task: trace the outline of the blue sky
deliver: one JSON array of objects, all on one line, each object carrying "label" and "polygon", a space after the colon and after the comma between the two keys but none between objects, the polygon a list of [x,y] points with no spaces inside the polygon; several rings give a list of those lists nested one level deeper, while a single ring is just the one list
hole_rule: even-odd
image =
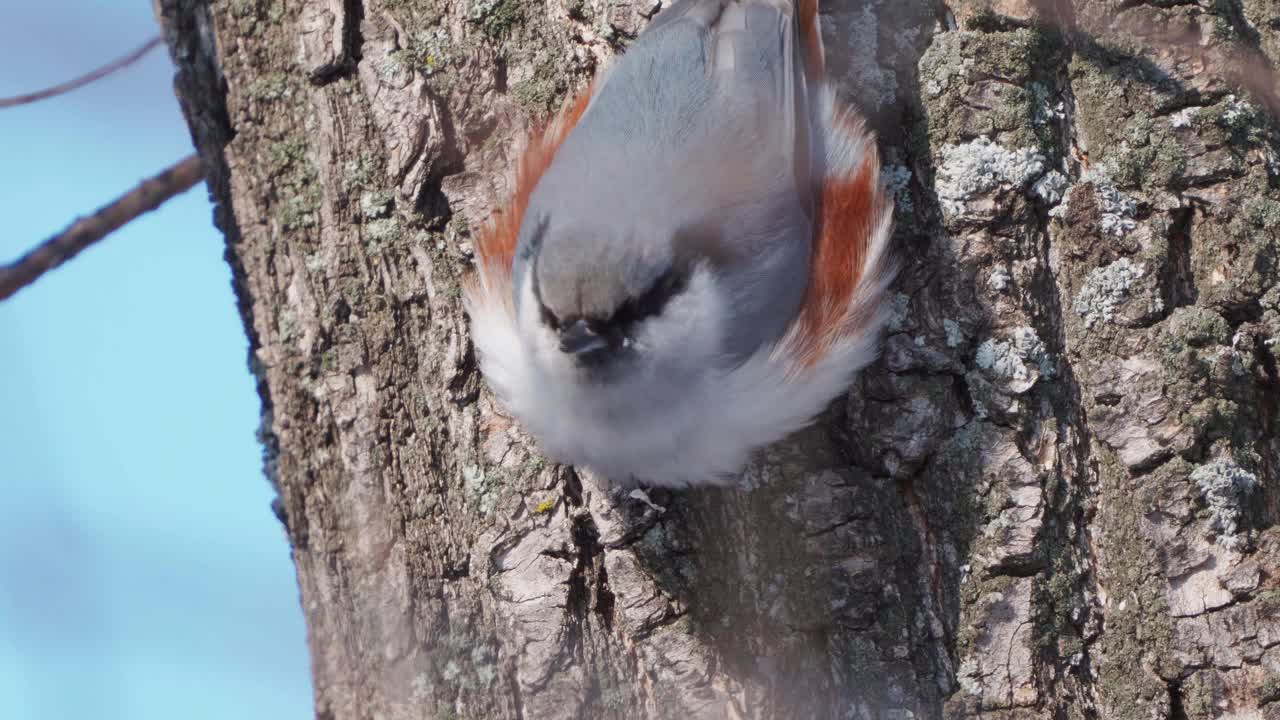
[{"label": "blue sky", "polygon": [[[204,184],[116,233],[0,306],[0,718],[7,720],[311,718],[308,658],[295,578],[284,533],[268,507],[272,494],[262,473],[255,434],[259,405],[246,364],[247,343],[237,314],[220,234],[213,228]],[[192,151],[190,139],[171,89],[172,68],[162,48],[137,65],[70,95],[0,112],[0,262],[8,262],[39,241]],[[0,23],[0,96],[19,94],[69,79],[128,52],[157,32],[149,0],[6,2]]]}]

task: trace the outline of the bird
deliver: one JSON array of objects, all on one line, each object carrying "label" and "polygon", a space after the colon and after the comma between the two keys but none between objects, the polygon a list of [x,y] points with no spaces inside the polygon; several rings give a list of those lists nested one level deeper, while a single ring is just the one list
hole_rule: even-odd
[{"label": "bird", "polygon": [[887,292],[898,266],[891,248],[892,202],[881,180],[876,141],[861,115],[840,99],[826,75],[817,0],[678,0],[664,8],[612,64],[527,141],[515,170],[513,192],[475,236],[475,272],[464,282],[464,301],[479,369],[498,400],[553,461],[586,467],[616,486],[678,487],[732,485],[754,452],[812,423],[875,357],[891,303]]}]

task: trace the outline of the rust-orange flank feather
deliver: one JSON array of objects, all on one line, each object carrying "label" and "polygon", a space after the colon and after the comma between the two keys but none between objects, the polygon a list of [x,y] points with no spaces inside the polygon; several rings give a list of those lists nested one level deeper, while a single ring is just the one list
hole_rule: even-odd
[{"label": "rust-orange flank feather", "polygon": [[551,163],[558,149],[585,111],[591,96],[591,87],[589,86],[547,125],[532,134],[517,166],[513,193],[504,207],[496,209],[489,221],[479,232],[476,245],[479,270],[493,280],[509,278],[521,224],[531,195],[538,182]]},{"label": "rust-orange flank feather", "polygon": [[820,197],[809,285],[796,322],[798,344],[794,348],[794,356],[801,367],[810,367],[839,339],[860,330],[860,325],[868,319],[865,313],[850,315],[852,301],[861,281],[871,243],[887,202],[879,181],[879,165],[874,146],[868,148],[859,165],[849,177],[826,177]]}]

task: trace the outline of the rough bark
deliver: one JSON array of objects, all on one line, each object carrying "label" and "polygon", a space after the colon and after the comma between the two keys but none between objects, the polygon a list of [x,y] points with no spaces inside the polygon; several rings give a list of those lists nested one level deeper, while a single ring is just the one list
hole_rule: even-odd
[{"label": "rough bark", "polygon": [[572,469],[548,464],[481,386],[458,297],[474,230],[504,191],[517,140],[628,42],[660,6],[652,0],[292,0],[156,0],[178,72],[177,89],[206,165],[262,393],[265,462],[294,551],[312,653],[318,718],[1139,718],[1280,717],[1280,440],[1278,240],[1280,141],[1276,122],[1234,84],[1229,58],[1249,50],[1280,58],[1280,7],[1275,0],[937,3],[924,0],[827,0],[823,25],[832,72],[880,130],[904,263],[883,357],[815,427],[758,455],[739,488],[623,495]]}]

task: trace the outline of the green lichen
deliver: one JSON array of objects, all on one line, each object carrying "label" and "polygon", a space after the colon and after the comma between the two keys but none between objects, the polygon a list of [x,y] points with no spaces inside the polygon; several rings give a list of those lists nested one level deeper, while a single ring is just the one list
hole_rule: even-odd
[{"label": "green lichen", "polygon": [[1245,198],[1241,204],[1241,219],[1259,229],[1275,232],[1280,229],[1280,201],[1267,192],[1268,188]]},{"label": "green lichen", "polygon": [[1186,170],[1187,159],[1182,143],[1165,132],[1152,132],[1142,144],[1126,143],[1117,143],[1099,157],[1108,169],[1112,180],[1118,187],[1131,187],[1144,186],[1167,187],[1174,185]]},{"label": "green lichen", "polygon": [[1222,398],[1209,398],[1192,405],[1186,424],[1199,430],[1200,443],[1207,445],[1225,439],[1231,447],[1248,447],[1259,440],[1260,429],[1250,409],[1235,401]]},{"label": "green lichen", "polygon": [[266,19],[273,24],[278,24],[284,19],[285,13],[285,9],[281,0],[259,0],[260,3],[265,2],[267,6]]},{"label": "green lichen", "polygon": [[1229,94],[1218,103],[1204,111],[1205,115],[1211,118],[1226,131],[1233,142],[1252,144],[1261,141],[1264,137],[1263,133],[1267,125],[1266,119],[1260,107],[1234,94]]},{"label": "green lichen", "polygon": [[330,347],[324,350],[321,355],[320,362],[320,368],[326,372],[335,372],[338,367],[338,353],[337,348]]},{"label": "green lichen", "polygon": [[[478,25],[483,35],[491,41],[502,41],[509,38],[529,21],[524,4],[519,0],[469,0],[466,17],[472,23]],[[506,48],[499,44],[498,49],[502,52],[506,52]]]},{"label": "green lichen", "polygon": [[369,191],[360,196],[360,209],[365,218],[371,219],[388,217],[391,213],[395,195],[386,191]]},{"label": "green lichen", "polygon": [[989,7],[984,6],[978,8],[965,22],[964,28],[971,31],[992,33],[1008,31],[1017,28],[1009,17],[999,14]]},{"label": "green lichen", "polygon": [[546,468],[548,462],[541,456],[537,455],[533,455],[524,462],[521,467],[520,472],[521,477],[527,478],[536,476]]},{"label": "green lichen", "polygon": [[275,101],[289,98],[291,91],[288,75],[281,73],[270,73],[255,78],[249,87],[249,96],[262,101]]},{"label": "green lichen", "polygon": [[291,309],[285,309],[281,313],[278,319],[277,326],[277,330],[281,341],[286,343],[291,341],[294,337],[297,326],[297,322],[296,313]]},{"label": "green lichen", "polygon": [[1080,650],[1083,644],[1072,622],[1072,613],[1080,603],[1076,589],[1077,574],[1064,557],[1058,557],[1046,572],[1038,576],[1034,582],[1032,607],[1033,621],[1033,642],[1043,652],[1049,652],[1059,657],[1069,657]]},{"label": "green lichen", "polygon": [[[410,37],[405,47],[392,53],[390,57],[394,61],[420,72],[429,77],[436,76],[447,71],[454,61],[457,49],[447,30],[441,27],[432,27],[424,30],[419,34]],[[440,77],[435,82],[440,83]]]},{"label": "green lichen", "polygon": [[347,161],[344,166],[344,177],[348,191],[353,194],[357,193],[365,189],[379,173],[383,164],[383,159],[371,153],[362,152],[358,159],[352,159]]},{"label": "green lichen", "polygon": [[316,215],[321,199],[320,185],[317,180],[317,173],[308,156],[308,147],[305,141],[295,137],[273,143],[267,147],[267,164],[271,177],[275,180],[274,187],[277,198],[277,218],[286,229],[307,228],[316,226]]},{"label": "green lichen", "polygon": [[1169,318],[1160,348],[1162,354],[1176,353],[1185,347],[1199,348],[1229,343],[1231,335],[1231,329],[1225,318],[1209,309],[1196,306],[1177,308]]},{"label": "green lichen", "polygon": [[287,139],[275,142],[268,146],[268,155],[269,169],[272,175],[278,177],[294,172],[302,172],[304,168],[309,168],[309,162],[307,154],[308,147],[306,141],[296,137],[292,137]]},{"label": "green lichen", "polygon": [[[1106,575],[1098,580],[1108,589],[1107,629],[1096,641],[1098,682],[1105,716],[1117,720],[1137,720],[1151,717],[1153,708],[1166,701],[1168,690],[1164,679],[1177,677],[1180,670],[1173,651],[1173,630],[1162,582],[1151,570],[1155,562],[1154,553],[1140,526],[1148,512],[1144,499],[1158,492],[1152,488],[1167,476],[1158,472],[1135,481],[1101,446],[1095,446],[1099,451],[1100,503],[1097,521],[1098,541],[1108,560]],[[1152,668],[1156,674],[1133,671],[1142,667]],[[1148,493],[1138,493],[1139,483]]]},{"label": "green lichen", "polygon": [[1209,720],[1219,715],[1215,711],[1214,694],[1212,685],[1207,673],[1201,672],[1195,672],[1183,681],[1179,690],[1183,708],[1187,720]]},{"label": "green lichen", "polygon": [[452,225],[454,232],[460,235],[469,236],[472,232],[472,226],[468,215],[462,209],[455,211],[450,221]]},{"label": "green lichen", "polygon": [[366,250],[372,255],[378,254],[388,247],[399,242],[403,236],[403,228],[399,221],[394,218],[383,218],[370,221],[364,226],[366,243]]},{"label": "green lichen", "polygon": [[[987,32],[961,31],[937,35],[921,60],[921,76],[927,79],[923,94],[929,119],[928,134],[933,145],[958,144],[979,136],[987,136],[1008,147],[1030,147],[1050,154],[1054,149],[1054,124],[1058,103],[1052,90],[1058,83],[1049,68],[1056,67],[1062,44],[1053,34],[1025,28]],[[985,91],[982,109],[975,108],[972,95],[979,86]]]},{"label": "green lichen", "polygon": [[565,78],[566,74],[563,67],[564,58],[561,51],[547,50],[536,59],[533,73],[531,77],[516,84],[513,88],[514,95],[521,106],[532,115],[543,116],[554,110],[562,101],[568,89]]},{"label": "green lichen", "polygon": [[315,212],[318,208],[318,193],[308,193],[293,194],[284,198],[280,206],[277,217],[285,229],[313,228],[317,224]]},{"label": "green lichen", "polygon": [[493,513],[496,507],[505,473],[501,468],[485,468],[469,464],[462,469],[462,475],[474,508],[483,515],[487,516]]},{"label": "green lichen", "polygon": [[507,35],[516,27],[523,24],[525,20],[523,5],[519,0],[479,0],[472,5],[469,19],[480,24],[483,32],[491,38],[498,39]]},{"label": "green lichen", "polygon": [[1175,394],[1185,396],[1184,390],[1189,390],[1197,387],[1214,376],[1214,369],[1220,354],[1220,348],[1229,341],[1230,329],[1225,320],[1208,309],[1198,307],[1178,308],[1156,339],[1156,349],[1163,373]]},{"label": "green lichen", "polygon": [[269,0],[233,0],[230,5],[232,18],[236,21],[236,26],[240,34],[247,37],[255,37],[262,31],[263,21],[274,25],[279,23],[284,17],[285,11],[280,2]]},{"label": "green lichen", "polygon": [[474,54],[476,50],[467,40],[465,33],[455,33],[440,6],[416,0],[389,0],[386,4],[389,18],[394,18],[398,34],[402,31],[400,48],[392,52],[384,66],[375,68],[380,74],[398,81],[404,69],[409,69],[429,78],[433,87],[445,96],[460,82],[454,69],[458,60]]}]

